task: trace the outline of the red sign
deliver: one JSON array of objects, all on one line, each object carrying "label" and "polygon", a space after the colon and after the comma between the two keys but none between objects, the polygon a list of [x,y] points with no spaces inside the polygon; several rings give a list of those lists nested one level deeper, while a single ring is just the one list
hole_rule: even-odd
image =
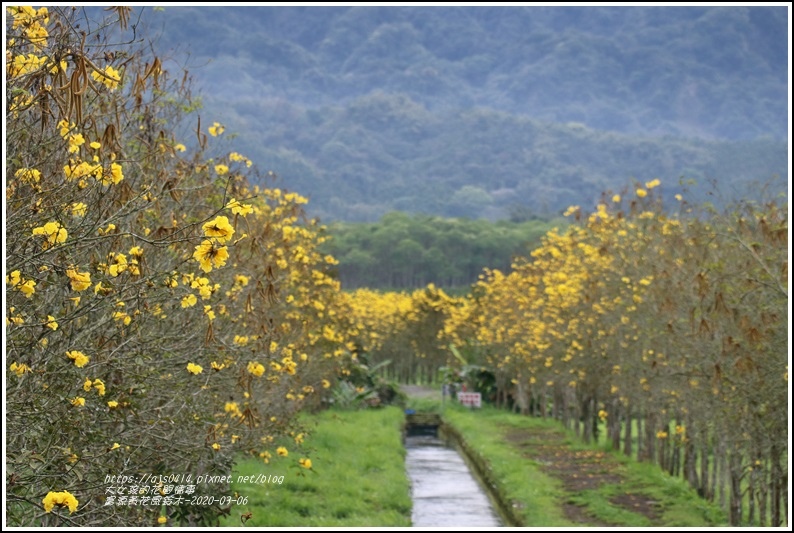
[{"label": "red sign", "polygon": [[457,394],[457,398],[461,405],[467,406],[475,408],[481,408],[481,393],[460,392]]}]

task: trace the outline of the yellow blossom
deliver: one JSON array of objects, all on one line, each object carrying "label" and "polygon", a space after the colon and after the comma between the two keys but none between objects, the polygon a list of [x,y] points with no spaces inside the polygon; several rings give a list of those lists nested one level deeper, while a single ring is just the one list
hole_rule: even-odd
[{"label": "yellow blossom", "polygon": [[276,449],[278,455],[284,457],[288,456],[288,451],[285,447],[281,446],[283,447],[278,447],[277,450]]},{"label": "yellow blossom", "polygon": [[227,165],[223,164],[218,164],[214,167],[217,175],[224,175],[229,172],[229,168]]},{"label": "yellow blossom", "polygon": [[75,350],[73,351],[67,351],[66,354],[68,358],[73,360],[76,367],[81,368],[87,364],[90,360],[90,358],[80,351]]},{"label": "yellow blossom", "polygon": [[38,169],[22,168],[15,172],[14,176],[22,181],[22,182],[37,183],[40,181],[41,173]]},{"label": "yellow blossom", "polygon": [[54,331],[58,329],[59,326],[56,320],[53,316],[49,315],[48,314],[47,320],[45,324],[46,326]]},{"label": "yellow blossom", "polygon": [[264,374],[265,368],[262,364],[257,362],[252,361],[248,363],[247,369],[249,373],[255,376],[260,377]]},{"label": "yellow blossom", "polygon": [[114,450],[120,448],[120,447],[119,443],[116,442],[115,441],[109,450]]},{"label": "yellow blossom", "polygon": [[75,153],[79,151],[81,145],[85,144],[85,140],[82,134],[77,133],[69,136],[68,142],[69,146],[68,151],[71,153]]},{"label": "yellow blossom", "polygon": [[200,374],[203,370],[203,368],[199,365],[197,365],[193,363],[188,363],[187,367],[186,367],[189,372],[195,375]]},{"label": "yellow blossom", "polygon": [[102,380],[97,378],[93,382],[93,387],[97,389],[98,393],[100,396],[104,396],[106,391],[104,382]]},{"label": "yellow blossom", "polygon": [[158,524],[162,525],[167,523],[167,519],[168,520],[166,516],[160,515],[157,520]]},{"label": "yellow blossom", "polygon": [[75,398],[71,400],[71,404],[76,407],[81,407],[85,405],[85,398],[81,397],[75,397]]},{"label": "yellow blossom", "polygon": [[118,407],[118,405],[119,405],[117,401],[112,400],[107,402],[108,407],[112,409]]},{"label": "yellow blossom", "polygon": [[10,371],[14,372],[18,376],[22,376],[24,373],[31,372],[31,368],[27,365],[23,363],[19,364],[14,361],[10,366]]},{"label": "yellow blossom", "polygon": [[639,188],[636,191],[636,195],[641,198],[643,198],[647,196],[647,192],[645,189]]},{"label": "yellow blossom", "polygon": [[46,237],[43,247],[45,249],[52,245],[65,242],[68,236],[67,230],[58,222],[55,221],[46,223],[44,226],[37,227],[32,230],[32,235],[42,235]]},{"label": "yellow blossom", "polygon": [[121,80],[120,72],[109,65],[101,72],[95,70],[91,72],[91,76],[94,80],[103,84],[111,91],[115,90],[118,86]]},{"label": "yellow blossom", "polygon": [[659,186],[660,185],[660,181],[659,179],[655,179],[651,181],[645,183],[647,189],[652,189]]},{"label": "yellow blossom", "polygon": [[307,458],[300,458],[298,462],[300,466],[307,469],[311,469],[312,465],[311,459]]},{"label": "yellow blossom", "polygon": [[205,223],[202,227],[206,237],[213,237],[222,243],[227,241],[231,238],[235,231],[229,222],[228,218],[225,216],[218,216],[213,220]]},{"label": "yellow blossom", "polygon": [[208,132],[214,137],[219,135],[223,133],[225,128],[219,123],[214,121],[213,125],[208,128]]},{"label": "yellow blossom", "polygon": [[232,213],[238,215],[244,216],[248,214],[253,212],[253,207],[249,204],[241,204],[238,200],[232,199],[227,205],[226,207],[231,209]]},{"label": "yellow blossom", "polygon": [[181,152],[185,152],[186,150],[186,149],[185,145],[181,143],[177,143],[174,147],[175,150]]},{"label": "yellow blossom", "polygon": [[68,508],[72,515],[77,509],[79,502],[72,494],[67,491],[57,492],[50,491],[42,500],[45,512],[50,513],[55,506],[63,506]]},{"label": "yellow blossom", "polygon": [[87,205],[82,202],[76,202],[71,205],[71,211],[74,216],[81,217],[85,216],[87,209]]},{"label": "yellow blossom", "polygon": [[71,281],[71,286],[72,290],[78,291],[82,291],[88,289],[91,285],[91,277],[89,272],[80,272],[73,268],[71,268],[66,271],[67,276]]},{"label": "yellow blossom", "polygon": [[181,307],[184,308],[190,307],[194,306],[197,302],[197,299],[195,295],[191,294],[188,295],[182,298],[181,303]]},{"label": "yellow blossom", "polygon": [[210,272],[214,267],[219,268],[224,266],[229,256],[227,247],[223,246],[217,247],[213,241],[208,239],[203,241],[201,244],[196,246],[193,257],[199,264],[200,268],[205,272]]},{"label": "yellow blossom", "polygon": [[217,442],[212,444],[212,448],[216,451],[220,450],[221,448],[220,444],[217,443]]}]

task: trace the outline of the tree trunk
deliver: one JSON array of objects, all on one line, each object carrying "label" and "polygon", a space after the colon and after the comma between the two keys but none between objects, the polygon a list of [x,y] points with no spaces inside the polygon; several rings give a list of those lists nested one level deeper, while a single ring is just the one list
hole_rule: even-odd
[{"label": "tree trunk", "polygon": [[729,464],[730,488],[729,519],[732,526],[737,526],[741,525],[742,517],[742,499],[741,482],[742,474],[741,459],[741,454],[733,449],[730,454],[728,462]]},{"label": "tree trunk", "polygon": [[624,455],[630,457],[632,454],[632,423],[633,425],[631,407],[626,407],[626,423],[624,441],[624,447],[623,451]]}]

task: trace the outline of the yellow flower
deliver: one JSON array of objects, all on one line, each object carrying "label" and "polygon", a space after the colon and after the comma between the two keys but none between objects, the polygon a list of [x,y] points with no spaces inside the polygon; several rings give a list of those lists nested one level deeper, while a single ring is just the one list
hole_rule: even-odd
[{"label": "yellow flower", "polygon": [[71,404],[76,407],[81,407],[85,405],[85,398],[81,397],[75,397],[75,398],[71,400]]},{"label": "yellow flower", "polygon": [[80,272],[75,269],[71,268],[65,272],[71,281],[71,289],[79,292],[85,290],[91,286],[91,277],[89,272]]},{"label": "yellow flower", "polygon": [[92,386],[92,382],[90,379],[86,378],[86,380],[83,385],[83,390],[87,392],[90,391],[90,390]]},{"label": "yellow flower", "polygon": [[68,236],[67,230],[58,222],[47,222],[44,226],[37,227],[32,230],[32,235],[44,235],[47,239],[42,247],[45,249],[52,245],[65,242]]},{"label": "yellow flower", "polygon": [[278,455],[284,457],[288,456],[288,451],[285,447],[281,446],[283,447],[278,447],[277,450],[276,449]]},{"label": "yellow flower", "polygon": [[167,523],[167,518],[168,517],[160,515],[157,520],[158,524],[162,524],[160,525]]},{"label": "yellow flower", "polygon": [[621,201],[621,197],[619,194],[615,194],[612,199],[612,200],[614,203],[618,203]]},{"label": "yellow flower", "polygon": [[220,450],[221,448],[220,444],[217,443],[217,442],[212,444],[212,448],[216,451]]},{"label": "yellow flower", "polygon": [[205,223],[202,227],[206,237],[213,237],[222,243],[227,241],[231,238],[235,231],[229,222],[228,218],[225,216],[218,216],[212,221]]},{"label": "yellow flower", "polygon": [[205,272],[210,272],[214,267],[219,268],[224,266],[229,256],[227,246],[216,247],[214,242],[208,239],[203,241],[202,244],[196,246],[193,257],[199,264],[201,269]]},{"label": "yellow flower", "polygon": [[208,132],[214,137],[219,135],[223,133],[225,128],[219,123],[214,121],[213,125],[208,128]]},{"label": "yellow flower", "polygon": [[77,508],[79,503],[77,499],[70,493],[68,491],[56,492],[51,491],[46,495],[42,501],[46,513],[50,513],[55,506],[67,506],[71,514],[73,514]]},{"label": "yellow flower", "polygon": [[71,211],[74,216],[82,217],[86,215],[87,209],[87,204],[80,202],[76,202],[71,205]]},{"label": "yellow flower", "polygon": [[174,146],[174,148],[175,150],[181,152],[185,152],[186,150],[185,144],[179,143]]},{"label": "yellow flower", "polygon": [[248,372],[253,375],[261,378],[265,371],[265,367],[261,363],[250,361],[247,367]]},{"label": "yellow flower", "polygon": [[95,379],[93,383],[94,388],[96,388],[100,396],[104,396],[106,391],[104,382],[100,379]]},{"label": "yellow flower", "polygon": [[197,303],[197,299],[195,295],[191,294],[190,294],[182,298],[181,304],[182,308],[192,307],[193,306]]},{"label": "yellow flower", "polygon": [[659,439],[665,439],[668,437],[668,433],[667,432],[662,430],[657,432],[656,437]]},{"label": "yellow flower", "polygon": [[58,324],[56,320],[53,316],[49,315],[48,315],[46,324],[45,325],[54,331],[58,329]]},{"label": "yellow flower", "polygon": [[249,204],[241,204],[238,200],[232,199],[227,205],[226,207],[231,209],[232,213],[235,214],[244,216],[248,214],[253,212],[253,207]]},{"label": "yellow flower", "polygon": [[121,273],[125,271],[128,267],[128,263],[125,255],[111,252],[111,256],[112,264],[110,264],[108,268],[108,272],[111,276],[116,277]]},{"label": "yellow flower", "polygon": [[117,401],[112,400],[107,402],[108,407],[112,409],[118,407],[118,405],[119,405]]},{"label": "yellow flower", "polygon": [[229,169],[228,165],[222,164],[218,164],[214,167],[217,175],[223,175],[227,173],[228,173]]},{"label": "yellow flower", "polygon": [[31,372],[31,368],[27,365],[23,363],[22,364],[18,364],[15,362],[10,365],[11,371],[16,373],[17,376],[22,376],[24,373]]},{"label": "yellow flower", "polygon": [[124,179],[123,170],[120,164],[114,162],[111,163],[110,172],[104,172],[101,177],[97,177],[103,185],[117,184]]},{"label": "yellow flower", "polygon": [[311,469],[312,465],[311,459],[307,458],[302,458],[298,461],[300,466],[307,469]]},{"label": "yellow flower", "polygon": [[646,188],[651,189],[656,187],[660,185],[660,181],[659,179],[655,179],[649,182],[646,182]]},{"label": "yellow flower", "polygon": [[109,451],[114,450],[120,448],[120,447],[119,443],[115,442],[114,443],[109,450]]},{"label": "yellow flower", "polygon": [[204,369],[200,366],[192,363],[188,363],[187,367],[186,367],[189,372],[195,375],[200,374],[203,370]]},{"label": "yellow flower", "polygon": [[81,368],[86,365],[90,361],[89,357],[84,354],[80,351],[74,350],[76,351],[67,351],[66,354],[68,358],[73,360],[76,367]]},{"label": "yellow flower", "polygon": [[211,368],[216,371],[219,371],[223,369],[227,365],[223,364],[220,364],[215,361],[212,361],[211,364]]},{"label": "yellow flower", "polygon": [[95,70],[91,72],[91,76],[95,81],[103,83],[110,91],[115,90],[118,86],[121,79],[120,73],[110,65],[107,65],[104,70],[100,72]]},{"label": "yellow flower", "polygon": [[641,188],[638,188],[636,191],[636,195],[641,198],[643,198],[647,196],[647,191]]},{"label": "yellow flower", "polygon": [[607,419],[608,415],[608,413],[604,410],[599,410],[598,415],[598,416],[601,421],[605,421]]},{"label": "yellow flower", "polygon": [[79,151],[80,146],[84,144],[85,140],[82,134],[77,133],[69,136],[68,142],[69,146],[68,151],[71,153],[75,153]]},{"label": "yellow flower", "polygon": [[322,387],[326,389],[330,387],[331,386],[330,382],[326,379],[323,379],[322,382]]},{"label": "yellow flower", "polygon": [[38,169],[22,168],[15,172],[14,176],[19,179],[23,182],[29,182],[38,183],[41,177],[41,173]]},{"label": "yellow flower", "polygon": [[33,280],[25,280],[22,278],[19,269],[6,276],[6,283],[20,291],[29,299],[35,292],[34,288],[37,283]]},{"label": "yellow flower", "polygon": [[98,150],[101,146],[101,143],[97,142],[98,141],[94,141],[90,143],[90,147],[96,150],[97,148]]}]

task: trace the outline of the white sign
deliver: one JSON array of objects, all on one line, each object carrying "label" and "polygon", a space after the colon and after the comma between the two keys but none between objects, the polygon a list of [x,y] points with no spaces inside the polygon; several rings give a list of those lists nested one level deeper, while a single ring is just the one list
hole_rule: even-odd
[{"label": "white sign", "polygon": [[475,408],[481,408],[481,393],[460,392],[457,394],[457,398],[461,405],[467,406]]}]

